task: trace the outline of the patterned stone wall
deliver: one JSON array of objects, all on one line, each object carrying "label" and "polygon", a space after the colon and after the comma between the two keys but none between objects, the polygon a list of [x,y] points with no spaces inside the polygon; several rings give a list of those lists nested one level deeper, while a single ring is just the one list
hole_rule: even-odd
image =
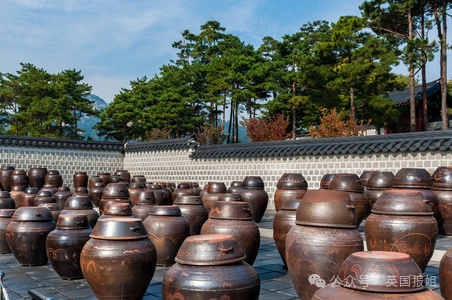
[{"label": "patterned stone wall", "polygon": [[49,170],[58,170],[63,177],[63,184],[73,188],[72,177],[75,172],[80,171],[87,172],[90,177],[100,172],[113,172],[123,167],[124,156],[121,152],[82,150],[76,150],[40,148],[0,146],[0,165],[7,164],[26,171],[32,167],[45,167]]}]

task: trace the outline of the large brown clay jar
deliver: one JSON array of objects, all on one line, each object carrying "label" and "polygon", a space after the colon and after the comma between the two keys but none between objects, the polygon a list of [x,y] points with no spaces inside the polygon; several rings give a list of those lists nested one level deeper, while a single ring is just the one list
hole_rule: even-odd
[{"label": "large brown clay jar", "polygon": [[150,239],[155,245],[157,252],[157,265],[168,266],[174,264],[174,260],[183,242],[190,235],[190,228],[188,222],[182,217],[180,209],[176,206],[154,206],[148,218],[143,222],[149,234]]},{"label": "large brown clay jar", "polygon": [[28,172],[28,178],[30,187],[34,188],[41,189],[45,183],[45,177],[47,173],[47,168],[30,168]]},{"label": "large brown clay jar", "polygon": [[[394,176],[392,172],[373,172],[367,182],[367,187],[364,192],[368,199],[371,209],[374,204],[379,198],[383,193],[385,191],[392,188],[392,184]],[[370,210],[369,213],[370,215]]]},{"label": "large brown clay jar", "polygon": [[174,202],[175,199],[179,196],[194,196],[196,195],[192,188],[190,187],[190,183],[186,182],[182,183],[179,183],[177,187],[172,194],[172,201]]},{"label": "large brown clay jar", "polygon": [[48,209],[49,209],[55,222],[57,222],[59,215],[61,211],[57,203],[41,203],[43,204],[39,204],[38,207],[44,207]]},{"label": "large brown clay jar", "polygon": [[247,202],[250,208],[252,213],[253,219],[256,223],[259,223],[263,216],[266,210],[268,203],[268,195],[266,191],[264,191],[264,184],[263,180],[259,177],[248,176],[243,180],[242,185],[242,189],[239,193],[243,199],[243,200]]},{"label": "large brown clay jar", "polygon": [[86,172],[76,172],[73,176],[73,182],[74,188],[83,187],[87,187],[88,185],[88,176]]},{"label": "large brown clay jar", "polygon": [[40,204],[47,203],[56,203],[56,199],[55,198],[50,191],[39,191],[33,201],[33,206],[39,206]]},{"label": "large brown clay jar", "polygon": [[40,190],[41,191],[47,191],[51,192],[52,196],[53,195],[59,190],[54,185],[50,183],[46,183]]},{"label": "large brown clay jar", "polygon": [[80,263],[84,277],[88,283],[96,297],[101,300],[114,299],[140,299],[144,296],[153,276],[156,266],[156,250],[153,244],[150,240],[141,220],[136,218],[106,218],[100,220],[90,236],[92,238],[84,245],[80,258]]},{"label": "large brown clay jar", "polygon": [[196,235],[200,234],[202,226],[208,218],[208,212],[202,202],[201,198],[198,196],[178,196],[174,202],[174,205],[177,205],[181,211],[182,215],[186,220],[189,224],[190,228],[190,235]]},{"label": "large brown clay jar", "polygon": [[307,192],[297,208],[296,226],[292,227],[286,237],[286,263],[296,291],[300,299],[310,299],[319,288],[319,286],[310,284],[309,279],[312,274],[316,274],[326,280],[332,279],[337,273],[341,265],[350,254],[359,251],[363,251],[363,240],[357,228],[355,211],[348,193],[343,191],[329,190],[313,190]]},{"label": "large brown clay jar", "polygon": [[109,179],[109,183],[117,183],[122,182],[127,184],[129,183],[125,182],[123,177],[118,175],[111,175]]},{"label": "large brown clay jar", "polygon": [[144,175],[136,175],[132,177],[131,182],[140,182],[144,184],[146,183],[146,179]]},{"label": "large brown clay jar", "polygon": [[11,186],[10,183],[11,177],[15,169],[13,166],[2,165],[0,169],[0,190],[4,190],[9,192],[11,190]]},{"label": "large brown clay jar", "polygon": [[155,184],[148,186],[148,189],[153,191],[157,206],[158,205],[170,205],[173,203],[172,202],[171,198],[168,197],[168,193],[163,190],[161,186],[162,185]]},{"label": "large brown clay jar", "polygon": [[89,194],[94,206],[98,207],[102,198],[102,194],[104,189],[105,189],[105,184],[101,181],[97,181],[99,182],[94,182],[92,188],[89,189]]},{"label": "large brown clay jar", "polygon": [[296,213],[299,205],[302,199],[289,199],[282,205],[280,210],[276,213],[273,224],[273,237],[274,241],[283,261],[284,265],[287,266],[285,254],[286,240],[287,235],[291,228],[295,225],[296,217]]},{"label": "large brown clay jar", "polygon": [[21,207],[25,207],[34,206],[33,202],[39,191],[37,188],[27,188],[21,196]]},{"label": "large brown clay jar", "polygon": [[337,190],[344,191],[348,192],[351,199],[352,203],[355,208],[357,220],[357,225],[359,226],[364,218],[370,213],[370,205],[367,197],[364,193],[364,189],[360,180],[356,174],[337,174],[330,183],[329,189],[333,190]]},{"label": "large brown clay jar", "polygon": [[365,231],[367,248],[371,251],[378,251],[401,252],[410,255],[423,272],[434,252],[438,231],[438,226],[427,200],[421,193],[413,190],[392,189],[384,192],[377,202],[373,206],[372,213],[368,218],[365,225]]},{"label": "large brown clay jar", "polygon": [[440,229],[440,234],[452,235],[452,167],[438,167],[435,171],[432,176],[433,186],[432,190],[435,192],[438,199],[438,210],[443,221],[442,226],[438,229]]},{"label": "large brown clay jar", "polygon": [[204,186],[202,191],[200,192],[199,196],[201,199],[202,200],[204,196],[207,192],[208,187],[210,183],[210,182]]},{"label": "large brown clay jar", "polygon": [[244,260],[245,256],[243,251],[237,241],[232,237],[228,235],[200,235],[187,238],[178,254],[176,259],[177,263],[170,268],[166,273],[163,280],[162,291],[162,299],[245,299],[254,300],[259,298],[260,284],[260,280],[256,271],[248,264]]},{"label": "large brown clay jar", "polygon": [[54,195],[54,196],[56,199],[59,206],[60,210],[64,209],[65,203],[67,199],[73,195],[73,194],[67,186],[61,186],[58,190]]},{"label": "large brown clay jar", "polygon": [[134,206],[138,201],[138,197],[140,192],[144,190],[144,184],[140,182],[132,182],[129,187],[130,200]]},{"label": "large brown clay jar", "polygon": [[13,198],[11,198],[10,193],[6,191],[0,191],[0,209],[15,209],[15,203]]},{"label": "large brown clay jar", "polygon": [[67,280],[82,279],[83,275],[80,264],[80,258],[81,252],[85,244],[90,238],[92,231],[89,225],[87,217],[84,215],[65,215],[60,217],[56,224],[56,229],[47,236],[46,243],[47,256],[54,270],[62,279]]},{"label": "large brown clay jar", "polygon": [[126,182],[130,184],[131,180],[131,175],[128,170],[118,170],[113,174],[121,177],[124,179],[125,183]]},{"label": "large brown clay jar", "polygon": [[324,174],[321,180],[320,185],[320,189],[329,189],[329,186],[331,182],[337,174]]},{"label": "large brown clay jar", "polygon": [[284,173],[277,183],[277,189],[274,195],[274,202],[277,213],[286,200],[293,199],[302,199],[307,190],[308,185],[305,179],[301,174],[295,173]]},{"label": "large brown clay jar", "polygon": [[[348,257],[341,267],[333,282],[316,292],[312,300],[336,300],[341,299],[380,300],[408,300],[406,299],[438,300],[443,299],[439,294],[427,288],[422,272],[413,260],[407,254],[376,251],[369,252],[357,252]],[[329,279],[311,277],[313,284],[322,285],[330,281]]]},{"label": "large brown clay jar", "polygon": [[153,208],[156,204],[156,203],[153,191],[149,190],[141,190],[138,195],[136,203],[132,208],[132,211],[134,215],[135,216],[143,221],[148,217]]},{"label": "large brown clay jar", "polygon": [[127,203],[131,206],[133,205],[132,204],[130,200],[130,195],[128,189],[126,185],[121,183],[109,183],[105,188],[102,194],[102,198],[99,204],[99,212],[102,216],[105,205],[110,202],[123,203]]},{"label": "large brown clay jar", "polygon": [[108,185],[109,181],[109,179],[111,175],[110,173],[105,172],[103,173],[98,173],[97,176],[99,176],[101,178],[105,185]]},{"label": "large brown clay jar", "polygon": [[19,186],[24,187],[24,189],[28,187],[28,177],[25,171],[23,170],[14,170],[10,178],[10,184],[11,188],[15,186]]},{"label": "large brown clay jar", "polygon": [[362,184],[364,188],[365,191],[367,187],[367,183],[369,179],[374,173],[378,173],[380,171],[374,170],[370,170],[372,171],[367,170],[369,171],[364,171],[359,177]]},{"label": "large brown clay jar", "polygon": [[73,214],[72,215],[76,214],[85,215],[87,216],[90,227],[93,228],[96,224],[99,217],[99,213],[93,209],[93,205],[91,201],[87,195],[78,195],[76,194],[71,197],[67,199],[64,210],[59,215]]},{"label": "large brown clay jar", "polygon": [[2,254],[11,253],[7,240],[6,229],[10,222],[13,215],[15,211],[15,209],[1,209],[0,212],[0,253]]},{"label": "large brown clay jar", "polygon": [[210,212],[216,202],[222,195],[226,193],[227,190],[225,184],[221,182],[211,182],[208,187],[207,192],[204,196],[203,195],[202,201],[208,212]]},{"label": "large brown clay jar", "polygon": [[47,173],[46,177],[45,175],[45,183],[48,184],[52,184],[57,188],[61,187],[63,184],[63,180],[62,176],[59,172],[58,170],[50,170]]},{"label": "large brown clay jar", "polygon": [[257,224],[253,221],[250,209],[246,201],[217,201],[213,207],[209,214],[209,218],[202,227],[201,234],[227,234],[233,236],[239,243],[242,248],[245,252],[246,256],[245,260],[248,264],[253,265],[257,255],[260,243],[260,233]]},{"label": "large brown clay jar", "polygon": [[194,189],[195,193],[196,196],[200,196],[199,195],[202,190],[197,182],[192,182],[191,185],[192,189]]},{"label": "large brown clay jar", "polygon": [[108,218],[129,217],[135,218],[133,217],[135,217],[132,213],[132,208],[129,203],[114,202],[110,202],[105,205],[103,213],[99,218],[98,221],[99,219]]},{"label": "large brown clay jar", "polygon": [[22,207],[17,209],[12,217],[10,222],[6,229],[8,244],[12,252],[21,265],[32,266],[41,265],[45,265],[48,261],[45,244],[48,234],[55,229],[56,225],[50,212],[47,208],[41,207]]},{"label": "large brown clay jar", "polygon": [[[88,181],[88,187],[90,191],[91,189],[94,185],[94,183],[98,182],[102,182],[103,183],[102,177],[101,179],[100,177],[96,175],[91,177],[90,177]],[[105,187],[105,184],[104,185]]]},{"label": "large brown clay jar", "polygon": [[230,186],[227,190],[227,193],[239,193],[242,188],[242,181],[233,181]]},{"label": "large brown clay jar", "polygon": [[440,263],[439,270],[439,282],[441,294],[446,300],[448,300],[452,299],[452,247],[450,247],[443,256]]},{"label": "large brown clay jar", "polygon": [[22,186],[12,186],[10,194],[11,198],[13,198],[13,199],[15,203],[15,208],[18,208],[22,206],[21,199],[23,192],[24,194],[25,188]]}]

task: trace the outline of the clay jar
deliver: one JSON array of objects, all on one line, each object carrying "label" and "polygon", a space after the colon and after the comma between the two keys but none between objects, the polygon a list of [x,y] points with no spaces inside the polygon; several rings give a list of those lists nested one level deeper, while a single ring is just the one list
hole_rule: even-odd
[{"label": "clay jar", "polygon": [[246,262],[251,265],[253,264],[257,255],[260,243],[260,233],[257,224],[253,221],[250,208],[246,201],[216,201],[213,207],[209,214],[209,218],[202,227],[201,234],[227,234],[233,236],[238,242],[246,254]]},{"label": "clay jar", "polygon": [[10,194],[11,198],[13,198],[13,199],[15,203],[15,208],[18,208],[22,206],[21,201],[22,194],[24,193],[25,189],[23,186],[12,186]]},{"label": "clay jar", "polygon": [[79,187],[87,187],[88,185],[88,176],[86,172],[76,172],[73,176],[73,184],[75,189]]},{"label": "clay jar", "polygon": [[263,216],[266,210],[268,203],[268,194],[264,190],[264,183],[260,177],[254,177],[248,176],[243,180],[242,185],[242,189],[239,193],[243,199],[243,200],[247,202],[252,212],[253,220],[257,223],[259,223]]},{"label": "clay jar", "polygon": [[6,191],[0,191],[0,209],[15,209],[15,202],[13,198],[11,198],[10,193]]},{"label": "clay jar", "polygon": [[190,228],[190,235],[196,235],[200,234],[202,226],[208,218],[208,212],[202,202],[201,198],[198,196],[178,196],[174,202],[174,204],[178,206],[181,211],[182,215],[186,220],[189,224]]},{"label": "clay jar", "polygon": [[46,241],[46,247],[48,259],[56,273],[64,280],[82,279],[83,275],[80,264],[80,255],[84,245],[90,238],[89,236],[92,232],[89,226],[88,220],[85,215],[65,215],[60,217],[56,224],[56,229],[49,234]]},{"label": "clay jar", "polygon": [[15,169],[13,166],[2,165],[1,169],[0,170],[0,190],[4,190],[9,192],[11,190],[11,186],[10,183],[11,177]]},{"label": "clay jar", "polygon": [[150,240],[141,220],[136,218],[106,218],[100,220],[90,236],[92,238],[84,245],[80,258],[80,262],[83,274],[93,292],[98,299],[141,299],[146,292],[155,271],[156,265],[156,250],[153,244]]},{"label": "clay jar", "polygon": [[111,175],[110,173],[98,173],[97,175],[101,178],[105,185],[108,185],[109,181],[109,179]]},{"label": "clay jar", "polygon": [[452,235],[452,167],[438,167],[433,174],[432,178],[433,182],[433,186],[432,190],[436,193],[438,200],[438,210],[443,221],[442,226],[442,230],[439,234]]},{"label": "clay jar", "polygon": [[47,173],[46,177],[45,175],[45,183],[48,184],[52,184],[57,188],[61,187],[63,184],[63,180],[58,170],[50,170]]},{"label": "clay jar", "polygon": [[207,192],[208,187],[211,182],[210,182],[204,186],[202,191],[200,192],[199,196],[201,199],[202,200],[204,196]]},{"label": "clay jar", "polygon": [[33,201],[33,206],[39,206],[40,204],[47,203],[56,203],[56,199],[55,198],[50,191],[39,191]]},{"label": "clay jar", "polygon": [[369,214],[370,210],[370,205],[366,195],[364,193],[364,189],[360,180],[356,174],[337,174],[330,183],[329,189],[334,190],[339,190],[348,192],[351,199],[352,203],[355,208],[357,220],[357,226],[359,226],[364,218]]},{"label": "clay jar", "polygon": [[10,184],[11,188],[15,186],[19,186],[24,187],[24,189],[28,187],[28,177],[25,171],[23,170],[14,170],[10,178]]},{"label": "clay jar", "polygon": [[30,168],[28,172],[28,178],[30,187],[34,188],[41,189],[45,183],[45,177],[47,173],[47,168]]},{"label": "clay jar", "polygon": [[131,182],[140,182],[144,184],[145,182],[146,184],[146,179],[144,175],[136,175],[132,177]]},{"label": "clay jar", "polygon": [[439,282],[441,293],[441,294],[446,300],[452,299],[452,248],[449,248],[444,255],[441,260],[439,268]]},{"label": "clay jar", "polygon": [[138,194],[137,200],[135,205],[133,206],[132,211],[135,216],[143,221],[148,217],[153,208],[156,204],[156,203],[153,191],[147,190],[141,190]]},{"label": "clay jar", "polygon": [[41,191],[47,191],[51,192],[52,196],[53,195],[59,190],[54,185],[50,183],[46,183],[40,190]]},{"label": "clay jar", "polygon": [[10,222],[6,229],[8,245],[9,245],[12,252],[21,265],[33,266],[38,265],[44,265],[48,262],[45,244],[47,236],[51,231],[55,229],[56,225],[50,212],[47,208],[41,207],[22,207],[17,209],[12,217]]},{"label": "clay jar", "polygon": [[198,196],[199,196],[199,195],[202,190],[199,186],[200,185],[196,182],[192,182],[191,185],[192,189],[195,191],[195,195]]},{"label": "clay jar", "polygon": [[77,214],[86,215],[90,226],[93,229],[96,224],[99,217],[98,212],[93,209],[93,205],[91,201],[87,195],[78,195],[76,194],[71,197],[67,199],[64,210],[59,215],[73,214]]},{"label": "clay jar", "polygon": [[122,177],[124,181],[130,184],[131,180],[131,174],[127,171],[129,170],[118,170],[113,174],[121,177]]},{"label": "clay jar", "polygon": [[172,201],[174,202],[175,199],[179,196],[194,196],[196,195],[194,191],[191,189],[190,184],[191,183],[186,182],[184,183],[179,183],[177,187],[172,194]]},{"label": "clay jar", "polygon": [[132,182],[129,187],[130,200],[134,206],[136,204],[138,200],[138,196],[140,192],[144,190],[144,184],[140,182]]},{"label": "clay jar", "polygon": [[337,273],[341,265],[350,254],[359,251],[363,251],[363,240],[357,229],[355,211],[348,193],[343,191],[323,190],[309,190],[301,201],[297,210],[296,225],[291,228],[286,238],[286,263],[296,291],[300,299],[310,299],[320,287],[310,284],[309,279],[312,274],[316,274],[326,280],[332,279]]},{"label": "clay jar", "polygon": [[274,195],[274,202],[277,213],[286,200],[293,199],[302,199],[308,187],[308,185],[305,179],[301,174],[295,173],[284,173],[282,177],[279,180],[277,184],[277,189]]},{"label": "clay jar", "polygon": [[21,207],[25,207],[34,206],[33,201],[39,191],[37,188],[27,188],[21,196]]},{"label": "clay jar", "polygon": [[287,234],[294,225],[295,227],[296,215],[297,209],[302,199],[289,199],[282,205],[280,210],[276,213],[273,224],[273,237],[274,241],[283,261],[284,265],[287,266],[286,261],[285,253],[286,241]]},{"label": "clay jar", "polygon": [[130,205],[127,203],[114,202],[110,202],[105,205],[103,214],[100,216],[98,220],[101,219],[105,218],[130,217],[135,217],[132,213],[132,209]]},{"label": "clay jar", "polygon": [[374,172],[367,181],[367,188],[364,192],[368,199],[369,203],[372,209],[374,204],[379,198],[383,193],[385,191],[392,188],[392,183],[394,176],[392,172]]},{"label": "clay jar", "polygon": [[200,235],[187,238],[180,250],[176,259],[177,263],[170,268],[166,273],[163,280],[162,291],[162,299],[245,299],[254,300],[259,298],[260,284],[260,280],[256,271],[248,264],[244,260],[244,253],[237,241],[232,237],[228,235],[220,235]]},{"label": "clay jar", "polygon": [[125,184],[119,183],[109,183],[104,189],[102,194],[102,198],[99,204],[99,211],[100,215],[102,215],[105,205],[109,202],[116,202],[127,203],[131,206],[133,205],[132,204],[130,200],[130,195],[128,189]]},{"label": "clay jar", "polygon": [[168,266],[174,264],[174,259],[179,249],[183,242],[190,234],[190,228],[188,222],[182,217],[180,209],[176,206],[154,206],[149,215],[143,223],[148,231],[150,239],[155,245],[157,252],[157,265]]},{"label": "clay jar", "polygon": [[98,207],[102,198],[102,194],[104,189],[105,189],[105,184],[101,181],[97,181],[99,182],[94,182],[92,188],[89,189],[89,194],[94,206]]},{"label": "clay jar", "polygon": [[171,198],[168,197],[168,193],[163,190],[161,186],[157,184],[153,184],[148,187],[148,189],[153,191],[157,206],[158,205],[170,205],[173,203],[172,202]]},{"label": "clay jar", "polygon": [[368,218],[365,225],[365,232],[367,248],[371,251],[378,251],[401,252],[410,255],[423,272],[432,256],[435,248],[438,231],[438,226],[427,200],[421,193],[413,190],[392,189],[384,192],[379,199],[373,206],[372,213]]},{"label": "clay jar", "polygon": [[211,182],[208,187],[207,192],[204,196],[203,195],[202,201],[208,212],[211,210],[215,203],[219,198],[221,195],[226,193],[226,187],[224,183],[220,182]]},{"label": "clay jar", "polygon": [[378,173],[380,171],[374,170],[372,171],[365,171],[361,174],[359,178],[364,188],[365,191],[367,187],[367,183],[369,179],[374,173]]},{"label": "clay jar", "polygon": [[[389,299],[398,300],[412,299],[435,300],[445,299],[435,292],[427,288],[424,281],[424,277],[421,271],[414,261],[407,254],[375,251],[369,252],[360,252],[354,253],[348,257],[341,267],[334,282],[329,284],[324,288],[317,291],[312,299],[317,300],[355,299],[366,300],[385,300]],[[313,284],[324,285],[326,279],[312,277]]]},{"label": "clay jar", "polygon": [[330,182],[332,181],[337,174],[324,174],[322,178],[320,184],[320,189],[329,189]]},{"label": "clay jar", "polygon": [[239,193],[242,188],[242,181],[233,181],[230,186],[227,190],[227,193]]},{"label": "clay jar", "polygon": [[116,175],[112,175],[111,177],[110,175],[109,182],[110,183],[118,183],[122,181],[122,182],[127,183],[124,180],[124,178],[120,176]]},{"label": "clay jar", "polygon": [[433,186],[431,175],[425,169],[411,168],[403,168],[398,171],[394,177],[393,182],[393,188],[409,190],[414,190],[422,193],[429,203],[432,209],[434,216],[437,220],[440,234],[444,234],[443,224],[443,220],[438,209],[438,198],[435,192],[431,189]]},{"label": "clay jar", "polygon": [[64,209],[65,203],[67,199],[73,195],[73,194],[67,186],[63,186],[58,189],[58,190],[54,195],[54,196],[56,199],[59,206],[60,210]]},{"label": "clay jar", "polygon": [[57,203],[41,203],[43,204],[39,204],[38,207],[44,207],[48,209],[49,209],[55,222],[58,220],[59,215],[61,211]]},{"label": "clay jar", "polygon": [[7,240],[6,231],[7,226],[8,226],[15,211],[15,209],[1,209],[0,212],[0,253],[2,254],[11,253]]}]

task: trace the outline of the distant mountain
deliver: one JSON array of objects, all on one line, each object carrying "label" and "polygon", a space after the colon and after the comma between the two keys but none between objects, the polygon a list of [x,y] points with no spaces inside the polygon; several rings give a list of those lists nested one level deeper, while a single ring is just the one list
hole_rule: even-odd
[{"label": "distant mountain", "polygon": [[[94,126],[100,121],[100,119],[94,116],[83,116],[80,120],[77,127],[83,130],[86,130],[86,132],[80,134],[86,138],[92,138],[93,140],[102,141],[106,140],[105,137],[102,137],[98,135],[98,131],[91,128]],[[103,99],[96,95],[92,94],[91,95],[87,96],[87,100],[94,101],[93,105],[95,109],[101,110],[107,107],[108,107],[108,105]]]},{"label": "distant mountain", "polygon": [[[242,143],[248,143],[250,142],[248,137],[247,135],[247,131],[245,127],[240,125],[239,125],[238,129],[238,133],[239,141]],[[229,121],[225,122],[225,132],[227,135],[229,128]]]}]

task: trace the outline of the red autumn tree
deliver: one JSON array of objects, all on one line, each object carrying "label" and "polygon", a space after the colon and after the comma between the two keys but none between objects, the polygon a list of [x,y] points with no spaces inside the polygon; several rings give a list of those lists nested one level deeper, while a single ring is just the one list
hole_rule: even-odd
[{"label": "red autumn tree", "polygon": [[288,115],[287,117],[283,114],[276,114],[271,117],[268,117],[268,120],[253,118],[246,119],[246,120],[239,123],[243,126],[246,127],[248,136],[251,142],[273,141],[277,141],[284,140],[290,137],[291,134],[287,132],[287,129],[290,124]]}]

